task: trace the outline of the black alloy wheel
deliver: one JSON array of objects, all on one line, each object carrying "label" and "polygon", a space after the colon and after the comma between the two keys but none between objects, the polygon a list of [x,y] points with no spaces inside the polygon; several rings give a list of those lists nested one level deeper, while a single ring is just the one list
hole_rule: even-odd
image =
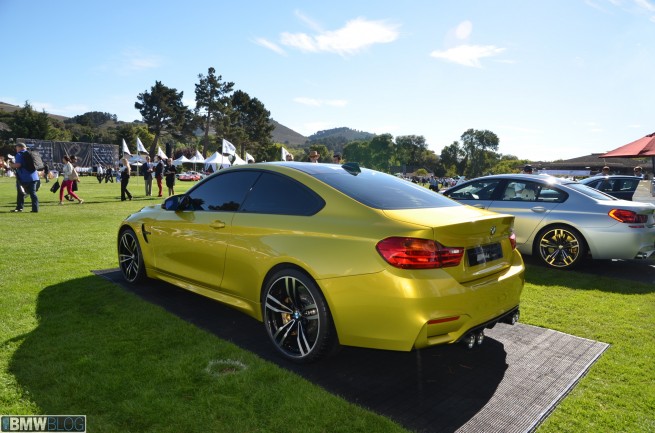
[{"label": "black alloy wheel", "polygon": [[262,299],[264,323],[269,337],[277,350],[287,359],[299,363],[307,363],[317,360],[336,346],[336,337],[330,313],[324,298],[313,280],[303,273],[295,269],[284,269],[273,274],[267,281]]},{"label": "black alloy wheel", "polygon": [[136,234],[130,227],[122,231],[119,236],[118,243],[118,255],[119,265],[123,278],[130,283],[137,283],[141,281],[145,278],[145,267],[141,250]]}]

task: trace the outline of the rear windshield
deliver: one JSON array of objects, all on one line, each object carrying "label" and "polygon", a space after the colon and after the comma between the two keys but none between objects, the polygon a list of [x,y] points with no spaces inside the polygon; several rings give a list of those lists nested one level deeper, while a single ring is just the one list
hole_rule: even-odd
[{"label": "rear windshield", "polygon": [[338,166],[332,166],[339,169],[310,173],[315,177],[320,180],[363,204],[370,207],[383,210],[434,208],[461,206],[460,204],[420,185],[383,173],[362,168],[360,173],[353,175]]},{"label": "rear windshield", "polygon": [[596,189],[581,183],[568,183],[567,186],[580,192],[595,199],[600,200],[605,200],[610,201],[617,200],[616,198],[608,195]]}]

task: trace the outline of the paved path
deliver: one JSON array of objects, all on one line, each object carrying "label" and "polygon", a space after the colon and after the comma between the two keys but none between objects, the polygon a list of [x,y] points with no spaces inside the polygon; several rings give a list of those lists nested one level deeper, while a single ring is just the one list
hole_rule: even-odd
[{"label": "paved path", "polygon": [[651,193],[651,180],[642,180],[639,185],[633,197],[633,201],[637,201],[651,203],[655,204],[655,197]]}]

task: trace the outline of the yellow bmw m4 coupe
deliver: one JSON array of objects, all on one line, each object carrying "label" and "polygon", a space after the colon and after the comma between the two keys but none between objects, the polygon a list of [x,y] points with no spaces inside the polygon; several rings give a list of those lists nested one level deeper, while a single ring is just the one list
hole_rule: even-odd
[{"label": "yellow bmw m4 coupe", "polygon": [[513,235],[513,216],[468,207],[411,182],[353,164],[318,164],[295,162],[273,162],[237,166],[221,170],[194,185],[186,194],[169,197],[162,205],[146,207],[122,221],[117,236],[118,262],[125,281],[135,284],[147,278],[159,279],[227,304],[263,322],[271,342],[283,357],[296,362],[312,362],[322,357],[340,345],[403,351],[462,341],[471,347],[483,341],[483,330],[500,322],[515,323],[519,316],[519,302],[524,283],[524,265]]}]

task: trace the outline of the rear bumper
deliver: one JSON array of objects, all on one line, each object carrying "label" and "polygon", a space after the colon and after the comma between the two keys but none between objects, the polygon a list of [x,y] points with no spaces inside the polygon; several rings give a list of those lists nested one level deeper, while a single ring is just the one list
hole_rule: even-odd
[{"label": "rear bumper", "polygon": [[492,275],[463,284],[459,283],[443,270],[429,270],[409,272],[391,269],[375,274],[330,279],[318,281],[330,307],[341,344],[381,349],[406,351],[436,345],[456,342],[473,329],[495,323],[517,309],[524,283],[524,266],[520,254],[514,250],[510,266]]},{"label": "rear bumper", "polygon": [[655,253],[655,229],[651,228],[634,228],[624,227],[623,230],[599,231],[594,232],[589,235],[585,234],[584,235],[590,248],[590,253],[594,259],[625,259],[646,258]]}]

